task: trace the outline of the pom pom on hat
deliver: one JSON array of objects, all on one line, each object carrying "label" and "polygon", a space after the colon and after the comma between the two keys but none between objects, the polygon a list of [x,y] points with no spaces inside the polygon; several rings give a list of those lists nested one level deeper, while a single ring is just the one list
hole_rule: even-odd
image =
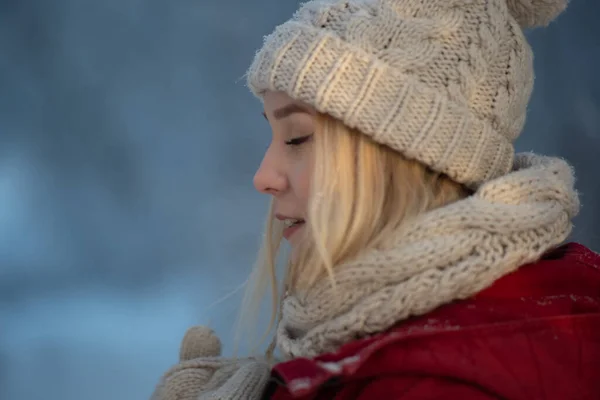
[{"label": "pom pom on hat", "polygon": [[510,14],[515,18],[522,28],[533,28],[547,25],[566,9],[569,0],[506,0]]}]

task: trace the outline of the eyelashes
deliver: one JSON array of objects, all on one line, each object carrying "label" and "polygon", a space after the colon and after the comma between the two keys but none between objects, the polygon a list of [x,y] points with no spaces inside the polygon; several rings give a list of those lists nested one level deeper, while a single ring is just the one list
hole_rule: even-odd
[{"label": "eyelashes", "polygon": [[309,135],[303,136],[291,139],[285,142],[287,144],[285,145],[294,146],[298,146],[308,141],[312,138],[313,135],[311,134]]}]

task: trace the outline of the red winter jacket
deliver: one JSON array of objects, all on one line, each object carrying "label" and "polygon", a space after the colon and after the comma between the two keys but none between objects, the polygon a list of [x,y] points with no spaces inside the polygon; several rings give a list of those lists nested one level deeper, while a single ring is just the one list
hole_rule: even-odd
[{"label": "red winter jacket", "polygon": [[394,399],[412,400],[443,399],[489,400],[494,399],[525,400],[545,399],[568,400],[600,399],[600,256],[578,244],[568,244],[550,253],[537,263],[528,265],[497,281],[494,285],[470,299],[443,306],[424,316],[411,319],[384,333],[345,345],[335,353],[325,354],[313,359],[295,359],[275,366],[263,398],[274,400],[300,399],[304,400],[333,399],[339,400]]}]

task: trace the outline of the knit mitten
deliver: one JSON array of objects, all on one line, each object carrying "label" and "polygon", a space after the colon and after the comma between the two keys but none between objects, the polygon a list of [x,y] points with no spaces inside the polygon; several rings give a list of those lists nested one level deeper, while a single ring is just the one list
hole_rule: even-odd
[{"label": "knit mitten", "polygon": [[180,350],[180,362],[165,373],[150,400],[210,400],[222,399],[237,400],[250,400],[259,399],[270,375],[270,367],[265,361],[252,358],[237,359],[220,357],[221,349],[221,343],[217,336],[209,328],[198,326],[189,329],[183,338]]}]

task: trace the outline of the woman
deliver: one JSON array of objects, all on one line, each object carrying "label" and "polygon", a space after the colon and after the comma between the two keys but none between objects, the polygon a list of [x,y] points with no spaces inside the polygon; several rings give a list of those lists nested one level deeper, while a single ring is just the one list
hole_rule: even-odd
[{"label": "woman", "polygon": [[[514,154],[513,142],[522,130],[533,81],[532,54],[520,28],[546,25],[566,7],[566,0],[316,0],[305,4],[293,17],[268,36],[248,72],[249,87],[264,103],[264,113],[272,128],[272,142],[255,177],[255,188],[273,198],[263,253],[254,276],[257,292],[271,281],[278,321],[274,342],[284,360],[270,369],[267,361],[218,358],[221,343],[207,328],[193,328],[184,337],[180,363],[166,373],[155,393],[156,399],[447,399],[600,399],[600,257],[579,244],[560,245],[568,238],[579,204],[571,169],[563,160],[529,154]],[[292,247],[281,299],[279,303],[273,264],[282,234]]]}]

